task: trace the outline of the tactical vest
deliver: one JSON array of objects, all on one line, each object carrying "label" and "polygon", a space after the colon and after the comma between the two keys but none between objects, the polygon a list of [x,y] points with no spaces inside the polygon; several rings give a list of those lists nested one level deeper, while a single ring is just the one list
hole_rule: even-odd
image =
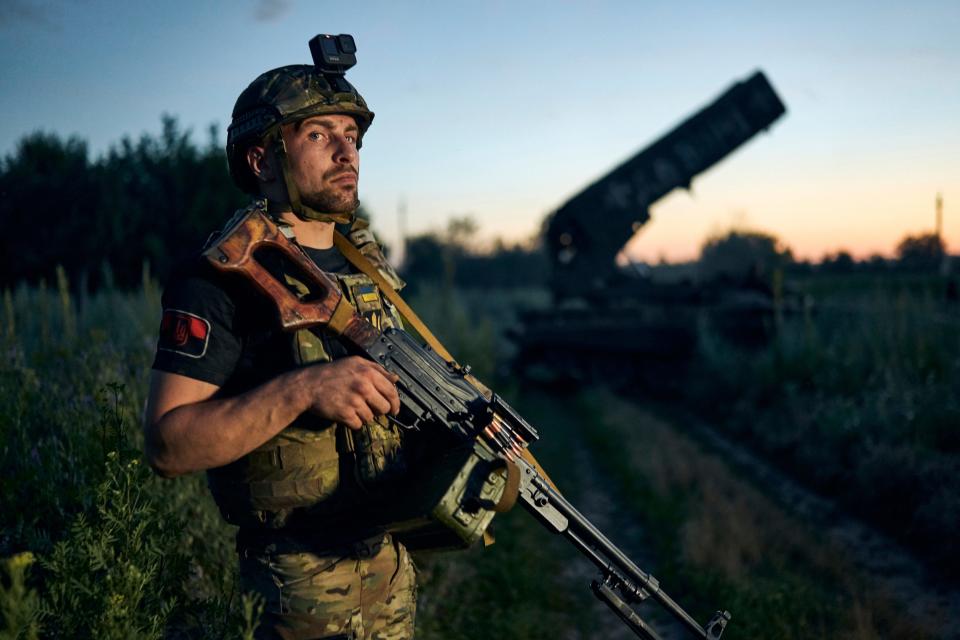
[{"label": "tactical vest", "polygon": [[[267,442],[234,463],[208,471],[208,484],[223,517],[233,525],[270,529],[306,525],[315,526],[331,516],[346,517],[382,485],[404,474],[406,470],[399,429],[382,417],[356,431],[305,413]],[[336,275],[345,298],[377,328],[402,327],[399,315],[368,276],[362,274]],[[329,344],[334,338],[318,330],[306,329],[290,335],[292,363],[297,366],[331,361]],[[385,260],[364,221],[358,219],[348,236],[391,284],[402,287],[403,283]],[[301,298],[309,293],[307,287],[290,274],[282,273],[287,285]]]}]

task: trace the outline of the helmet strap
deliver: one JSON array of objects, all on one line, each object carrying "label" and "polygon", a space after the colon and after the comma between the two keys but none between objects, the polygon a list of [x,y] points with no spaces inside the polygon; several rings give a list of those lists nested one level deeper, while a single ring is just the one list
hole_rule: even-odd
[{"label": "helmet strap", "polygon": [[272,142],[273,151],[279,162],[290,209],[298,218],[308,221],[331,222],[339,224],[351,224],[355,218],[355,212],[339,212],[335,213],[319,212],[302,203],[299,190],[292,177],[285,145],[279,125],[275,129],[267,134],[267,140]]}]

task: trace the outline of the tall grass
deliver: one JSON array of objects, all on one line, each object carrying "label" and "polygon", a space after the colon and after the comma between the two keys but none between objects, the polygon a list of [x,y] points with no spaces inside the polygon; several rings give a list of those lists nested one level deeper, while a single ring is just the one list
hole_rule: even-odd
[{"label": "tall grass", "polygon": [[708,331],[703,335],[705,371],[691,390],[691,398],[720,428],[783,465],[822,493],[838,499],[852,511],[873,521],[924,555],[934,567],[955,578],[960,576],[960,548],[955,534],[960,528],[960,313],[938,296],[939,289],[928,280],[903,283],[858,280],[856,288],[841,280],[835,292],[822,281],[812,283],[822,300],[817,311],[783,323],[771,345],[755,352],[730,346]]},{"label": "tall grass", "polygon": [[237,590],[230,530],[221,521],[199,475],[169,483],[154,476],[141,460],[142,439],[139,424],[159,313],[158,287],[147,279],[141,291],[131,294],[108,290],[74,303],[61,274],[56,291],[22,288],[4,295],[3,359],[0,363],[0,458],[4,507],[0,514],[0,557],[7,556],[7,586],[0,591],[1,630],[8,637],[92,638],[233,637],[249,632],[253,623]]},{"label": "tall grass", "polygon": [[[142,464],[139,421],[159,316],[158,289],[146,272],[141,290],[130,293],[106,290],[89,297],[71,298],[60,277],[56,286],[5,291],[0,336],[0,460],[6,472],[0,476],[0,559],[0,638],[250,637],[257,605],[237,592],[232,529],[221,522],[200,474],[172,481],[159,480]],[[656,573],[699,619],[721,604],[736,614],[732,637],[864,637],[910,635],[885,613],[883,597],[864,591],[828,551],[817,552],[786,516],[763,504],[762,497],[732,480],[718,462],[705,460],[691,444],[676,440],[671,428],[601,396],[579,401],[514,392],[510,398],[543,432],[535,451],[571,498],[590,499],[589,482],[616,492],[621,518],[644,523]],[[912,510],[916,523],[924,513],[946,527],[950,511],[936,506],[936,495],[950,507],[958,494],[936,464],[954,465],[956,393],[957,334],[931,327],[926,317],[942,316],[935,300],[928,308],[884,296],[873,324],[858,315],[842,315],[851,326],[816,315],[784,327],[776,343],[758,352],[742,351],[714,339],[705,355],[714,368],[713,386],[695,397],[727,406],[724,427],[800,469],[811,468],[853,484],[837,489],[870,502],[869,482],[891,501],[879,476],[899,473],[945,483],[942,490],[913,484],[907,497],[924,496],[929,506]],[[494,522],[499,542],[490,549],[422,558],[418,637],[612,638],[619,623],[592,602],[574,551],[519,510]],[[542,305],[542,296],[520,292],[520,300],[492,294],[424,291],[412,302],[456,356],[502,390],[497,367],[506,350],[498,336],[519,304]],[[603,462],[603,478],[580,477],[578,446]]]},{"label": "tall grass", "polygon": [[734,616],[725,638],[921,638],[934,637],[925,620],[908,620],[887,596],[871,587],[866,576],[859,575],[840,549],[832,548],[800,519],[787,513],[759,491],[733,473],[720,458],[651,413],[611,395],[593,394],[579,397],[576,410],[594,417],[593,427],[582,435],[587,444],[606,462],[608,471],[626,491],[628,502],[621,507],[632,510],[649,527],[649,539],[660,562],[657,575],[665,589],[680,591],[700,619],[704,619],[718,606],[729,609]]}]

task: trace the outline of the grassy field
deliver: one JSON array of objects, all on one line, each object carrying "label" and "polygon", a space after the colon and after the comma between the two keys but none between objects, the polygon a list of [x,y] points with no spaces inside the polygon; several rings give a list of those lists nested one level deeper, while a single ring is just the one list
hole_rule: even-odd
[{"label": "grassy field", "polygon": [[818,303],[812,312],[783,320],[768,347],[753,350],[739,349],[705,334],[702,374],[694,378],[687,401],[732,439],[751,447],[821,493],[840,501],[848,510],[876,524],[925,557],[931,566],[953,581],[960,577],[960,547],[955,533],[960,529],[960,314],[957,303],[945,300],[946,280],[934,277],[855,276],[811,279],[799,283]]},{"label": "grassy field", "polygon": [[22,288],[4,296],[3,359],[0,369],[0,453],[4,470],[2,481],[3,510],[0,514],[0,556],[7,557],[8,575],[0,592],[0,606],[6,627],[0,637],[127,638],[193,637],[234,638],[249,630],[250,606],[236,591],[231,531],[221,521],[200,474],[171,483],[155,477],[142,461],[139,423],[159,312],[159,294],[148,278],[140,292],[131,294],[108,291],[86,300],[72,300],[62,285],[54,290]]},{"label": "grassy field", "polygon": [[[0,589],[0,638],[248,638],[257,607],[236,590],[233,530],[221,522],[200,474],[170,482],[154,477],[141,461],[139,419],[159,312],[157,287],[147,278],[135,293],[106,291],[84,300],[72,299],[62,287],[17,290],[4,296],[0,377],[0,460],[5,468],[0,489],[5,507],[0,514],[0,552],[6,571]],[[663,419],[598,390],[562,397],[513,388],[496,370],[503,351],[497,336],[517,301],[491,295],[479,301],[455,292],[432,291],[413,302],[452,350],[500,389],[542,431],[535,452],[570,499],[643,566],[660,578],[666,590],[703,622],[720,606],[734,612],[727,638],[932,637],[922,623],[892,616],[895,606],[846,563],[841,551],[823,547],[816,535]],[[463,553],[419,557],[421,580],[417,634],[421,638],[630,638],[620,623],[588,591],[593,571],[564,541],[550,536],[519,508],[495,521],[496,545]],[[765,356],[741,361],[743,381]],[[742,397],[725,425],[750,408]],[[668,621],[652,613],[653,622],[670,632]]]}]

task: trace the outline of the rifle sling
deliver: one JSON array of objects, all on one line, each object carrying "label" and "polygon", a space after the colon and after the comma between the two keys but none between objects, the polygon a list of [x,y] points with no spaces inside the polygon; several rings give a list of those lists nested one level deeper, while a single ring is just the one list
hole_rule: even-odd
[{"label": "rifle sling", "polygon": [[398,309],[402,316],[427,343],[432,349],[446,361],[451,362],[455,360],[451,355],[410,307],[399,295],[395,289],[389,284],[379,271],[342,233],[334,230],[334,244],[353,266],[372,279],[373,281],[393,305]]}]

